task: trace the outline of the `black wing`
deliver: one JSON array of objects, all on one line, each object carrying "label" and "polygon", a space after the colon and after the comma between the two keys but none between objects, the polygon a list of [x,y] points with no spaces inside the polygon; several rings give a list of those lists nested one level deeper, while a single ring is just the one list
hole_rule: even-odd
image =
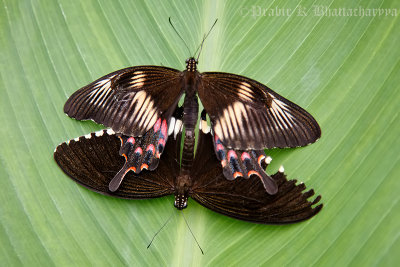
[{"label": "black wing", "polygon": [[151,128],[161,116],[168,121],[183,91],[181,84],[181,72],[170,68],[154,66],[139,66],[120,70],[109,74],[76,91],[67,101],[64,107],[64,112],[69,116],[78,120],[86,120],[90,119],[111,128],[115,131],[130,136],[141,136]]},{"label": "black wing", "polygon": [[296,180],[287,180],[286,176],[283,172],[279,172],[271,176],[276,182],[278,186],[278,192],[273,195],[267,193],[260,179],[249,180],[241,178],[229,181],[222,175],[222,168],[220,163],[213,152],[212,139],[211,135],[200,132],[198,147],[191,174],[193,185],[189,195],[202,205],[216,212],[238,219],[252,222],[270,224],[282,224],[298,222],[310,218],[319,212],[322,208],[322,204],[315,207],[312,206],[320,201],[320,196],[316,197],[312,202],[307,199],[314,195],[313,189],[303,193],[306,187],[303,183],[296,185]]},{"label": "black wing", "polygon": [[214,133],[219,137],[226,146],[236,149],[258,149],[280,147],[278,148],[303,146],[315,142],[321,135],[320,127],[313,117],[305,110],[274,92],[266,86],[258,82],[242,76],[225,73],[208,72],[200,74],[201,76],[198,89],[199,96],[203,105],[210,117],[212,124]]},{"label": "black wing", "polygon": [[116,197],[129,199],[152,198],[168,195],[174,193],[174,180],[179,170],[179,165],[176,159],[176,142],[172,140],[168,143],[164,152],[158,168],[154,171],[143,171],[138,175],[133,172],[128,172],[123,182],[116,192],[109,191],[109,183],[122,167],[125,162],[124,158],[119,155],[120,143],[120,139],[109,131],[104,130],[96,133],[92,133],[86,136],[60,144],[56,149],[54,153],[55,160],[62,170],[75,181],[91,190],[102,194]]}]

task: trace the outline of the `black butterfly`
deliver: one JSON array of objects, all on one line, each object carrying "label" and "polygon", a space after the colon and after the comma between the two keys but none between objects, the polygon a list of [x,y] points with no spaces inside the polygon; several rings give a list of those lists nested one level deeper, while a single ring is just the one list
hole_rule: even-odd
[{"label": "black butterfly", "polygon": [[281,148],[302,146],[315,142],[321,135],[320,127],[313,117],[303,109],[274,92],[266,86],[246,77],[227,73],[211,72],[201,73],[197,71],[197,59],[189,58],[186,62],[186,69],[182,72],[171,68],[156,66],[140,66],[123,69],[107,75],[80,89],[69,98],[64,107],[64,111],[71,117],[80,120],[90,119],[113,129],[114,131],[130,137],[124,140],[119,154],[126,158],[126,163],[110,182],[109,189],[114,192],[118,189],[128,171],[140,172],[144,169],[155,170],[168,138],[168,130],[173,122],[171,117],[181,96],[185,93],[183,108],[183,124],[185,128],[185,135],[183,147],[181,173],[189,173],[194,158],[195,128],[198,117],[198,95],[205,109],[201,115],[204,119],[207,113],[210,118],[215,152],[222,165],[224,175],[229,181],[241,177],[248,178],[253,175],[259,177],[268,193],[272,195],[278,192],[278,183],[263,171],[262,164],[270,159],[265,154],[263,148]]},{"label": "black butterfly", "polygon": [[[124,181],[115,192],[109,191],[109,184],[127,162],[120,156],[121,142],[126,142],[131,137],[115,133],[110,129],[101,131],[60,144],[54,152],[54,158],[63,171],[80,184],[92,190],[105,195],[128,199],[135,199],[154,198],[172,194],[176,195],[174,206],[181,210],[187,206],[188,196],[192,198],[202,205],[214,211],[234,218],[258,223],[277,224],[293,223],[307,219],[318,213],[322,209],[322,204],[312,208],[312,206],[320,201],[320,195],[311,202],[307,199],[315,194],[312,190],[303,193],[305,186],[302,182],[297,185],[295,180],[288,181],[282,169],[270,177],[278,186],[278,190],[273,196],[267,193],[261,180],[257,179],[253,182],[240,178],[230,181],[224,178],[221,165],[213,151],[213,139],[209,128],[204,127],[206,122],[202,120],[196,155],[188,170],[184,172],[184,165],[180,164],[181,130],[182,125],[179,118],[174,117],[170,133],[170,137],[157,169],[153,171],[144,170],[139,175],[133,172],[126,173]],[[136,142],[147,144],[152,143],[141,138],[136,138]],[[263,167],[267,165],[264,160]]]}]

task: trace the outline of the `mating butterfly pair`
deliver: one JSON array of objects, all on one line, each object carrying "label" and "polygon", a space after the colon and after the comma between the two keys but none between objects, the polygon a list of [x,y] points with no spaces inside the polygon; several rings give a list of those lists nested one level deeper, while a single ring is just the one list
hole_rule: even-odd
[{"label": "mating butterfly pair", "polygon": [[[320,201],[320,196],[311,202],[306,199],[313,195],[313,190],[303,193],[304,184],[296,185],[294,180],[288,181],[282,171],[270,176],[263,171],[272,159],[264,154],[263,148],[304,146],[316,141],[320,136],[320,129],[314,118],[302,108],[280,96],[265,86],[251,79],[232,74],[212,72],[202,73],[197,72],[197,62],[193,57],[186,61],[186,70],[182,72],[170,68],[154,66],[140,66],[119,70],[103,77],[74,93],[65,104],[64,111],[71,117],[80,120],[91,119],[113,129],[92,134],[60,145],[55,152],[55,159],[62,169],[77,182],[97,192],[124,198],[148,198],[175,194],[175,206],[179,209],[186,208],[189,195],[207,208],[235,218],[262,223],[288,223],[303,220],[313,216],[322,208],[322,204],[314,208],[311,206]],[[200,124],[201,128],[196,155],[194,157],[195,133],[199,109],[197,93],[204,107]],[[176,106],[184,92],[185,94],[183,107]],[[211,122],[211,130],[206,121],[207,114]],[[254,176],[260,179],[247,179]],[[182,125],[186,131],[183,136]],[[181,150],[181,138],[184,146]]]}]

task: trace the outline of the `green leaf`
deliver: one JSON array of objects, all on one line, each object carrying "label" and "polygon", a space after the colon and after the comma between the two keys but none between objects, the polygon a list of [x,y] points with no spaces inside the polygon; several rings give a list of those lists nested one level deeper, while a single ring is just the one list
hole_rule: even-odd
[{"label": "green leaf", "polygon": [[[0,260],[6,266],[26,265],[31,266],[61,265],[96,266],[123,265],[220,266],[225,265],[306,266],[381,265],[386,266],[399,264],[400,178],[400,137],[399,111],[400,95],[399,4],[396,0],[348,1],[254,1],[119,1],[89,0],[85,1],[3,0],[0,5],[0,149]],[[299,224],[283,226],[258,225],[231,219],[208,210],[191,201],[184,213],[205,254],[201,254],[181,214],[173,206],[173,197],[139,201],[121,200],[103,196],[85,189],[68,179],[53,161],[53,150],[61,142],[103,128],[95,123],[74,121],[63,114],[63,104],[74,91],[99,77],[115,70],[134,65],[152,64],[184,69],[184,62],[199,45],[216,18],[218,22],[205,43],[200,58],[199,70],[232,72],[250,77],[268,85],[276,91],[310,111],[321,125],[322,137],[316,144],[303,148],[269,151],[274,160],[268,171],[272,174],[282,163],[290,178],[296,178],[323,196],[324,210],[313,219]],[[172,219],[159,234],[150,248],[146,248],[152,237],[170,215]],[[169,24],[168,16],[187,44],[191,54]],[[330,12],[321,17],[315,5],[328,8]]]}]

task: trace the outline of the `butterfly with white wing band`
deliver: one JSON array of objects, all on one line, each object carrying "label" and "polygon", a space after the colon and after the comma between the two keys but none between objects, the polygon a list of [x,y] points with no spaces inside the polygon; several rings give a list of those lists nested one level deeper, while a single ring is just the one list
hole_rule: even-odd
[{"label": "butterfly with white wing band", "polygon": [[[182,122],[185,129],[182,158],[182,173],[187,173],[192,165],[194,156],[195,128],[198,118],[198,95],[211,121],[211,132],[214,136],[215,151],[222,164],[226,179],[233,179],[240,176],[247,178],[252,175],[260,176],[268,193],[273,194],[278,190],[270,177],[260,174],[259,156],[265,157],[263,149],[277,147],[281,148],[302,146],[315,142],[321,135],[320,127],[313,117],[305,110],[274,92],[266,86],[248,78],[234,74],[215,72],[197,72],[197,59],[189,58],[186,62],[186,69],[182,72],[169,68],[157,66],[142,66],[127,68],[111,73],[80,89],[69,98],[64,107],[64,111],[71,117],[81,120],[91,119],[113,129],[115,132],[134,138],[125,140],[121,153],[128,147],[134,147],[131,142],[137,137],[141,137],[166,141],[165,132],[161,132],[162,136],[155,138],[159,130],[168,128],[180,97],[185,93]],[[154,146],[131,152],[132,158],[127,156],[129,164],[122,168],[109,190],[117,190],[126,171],[132,170],[137,173],[146,168],[153,169],[157,166],[158,153],[162,154],[162,149],[157,151],[157,143],[151,142]],[[154,163],[147,164],[143,157],[150,153],[147,157],[154,158]],[[140,159],[140,167],[136,162]],[[162,127],[158,129],[160,122]]]}]

